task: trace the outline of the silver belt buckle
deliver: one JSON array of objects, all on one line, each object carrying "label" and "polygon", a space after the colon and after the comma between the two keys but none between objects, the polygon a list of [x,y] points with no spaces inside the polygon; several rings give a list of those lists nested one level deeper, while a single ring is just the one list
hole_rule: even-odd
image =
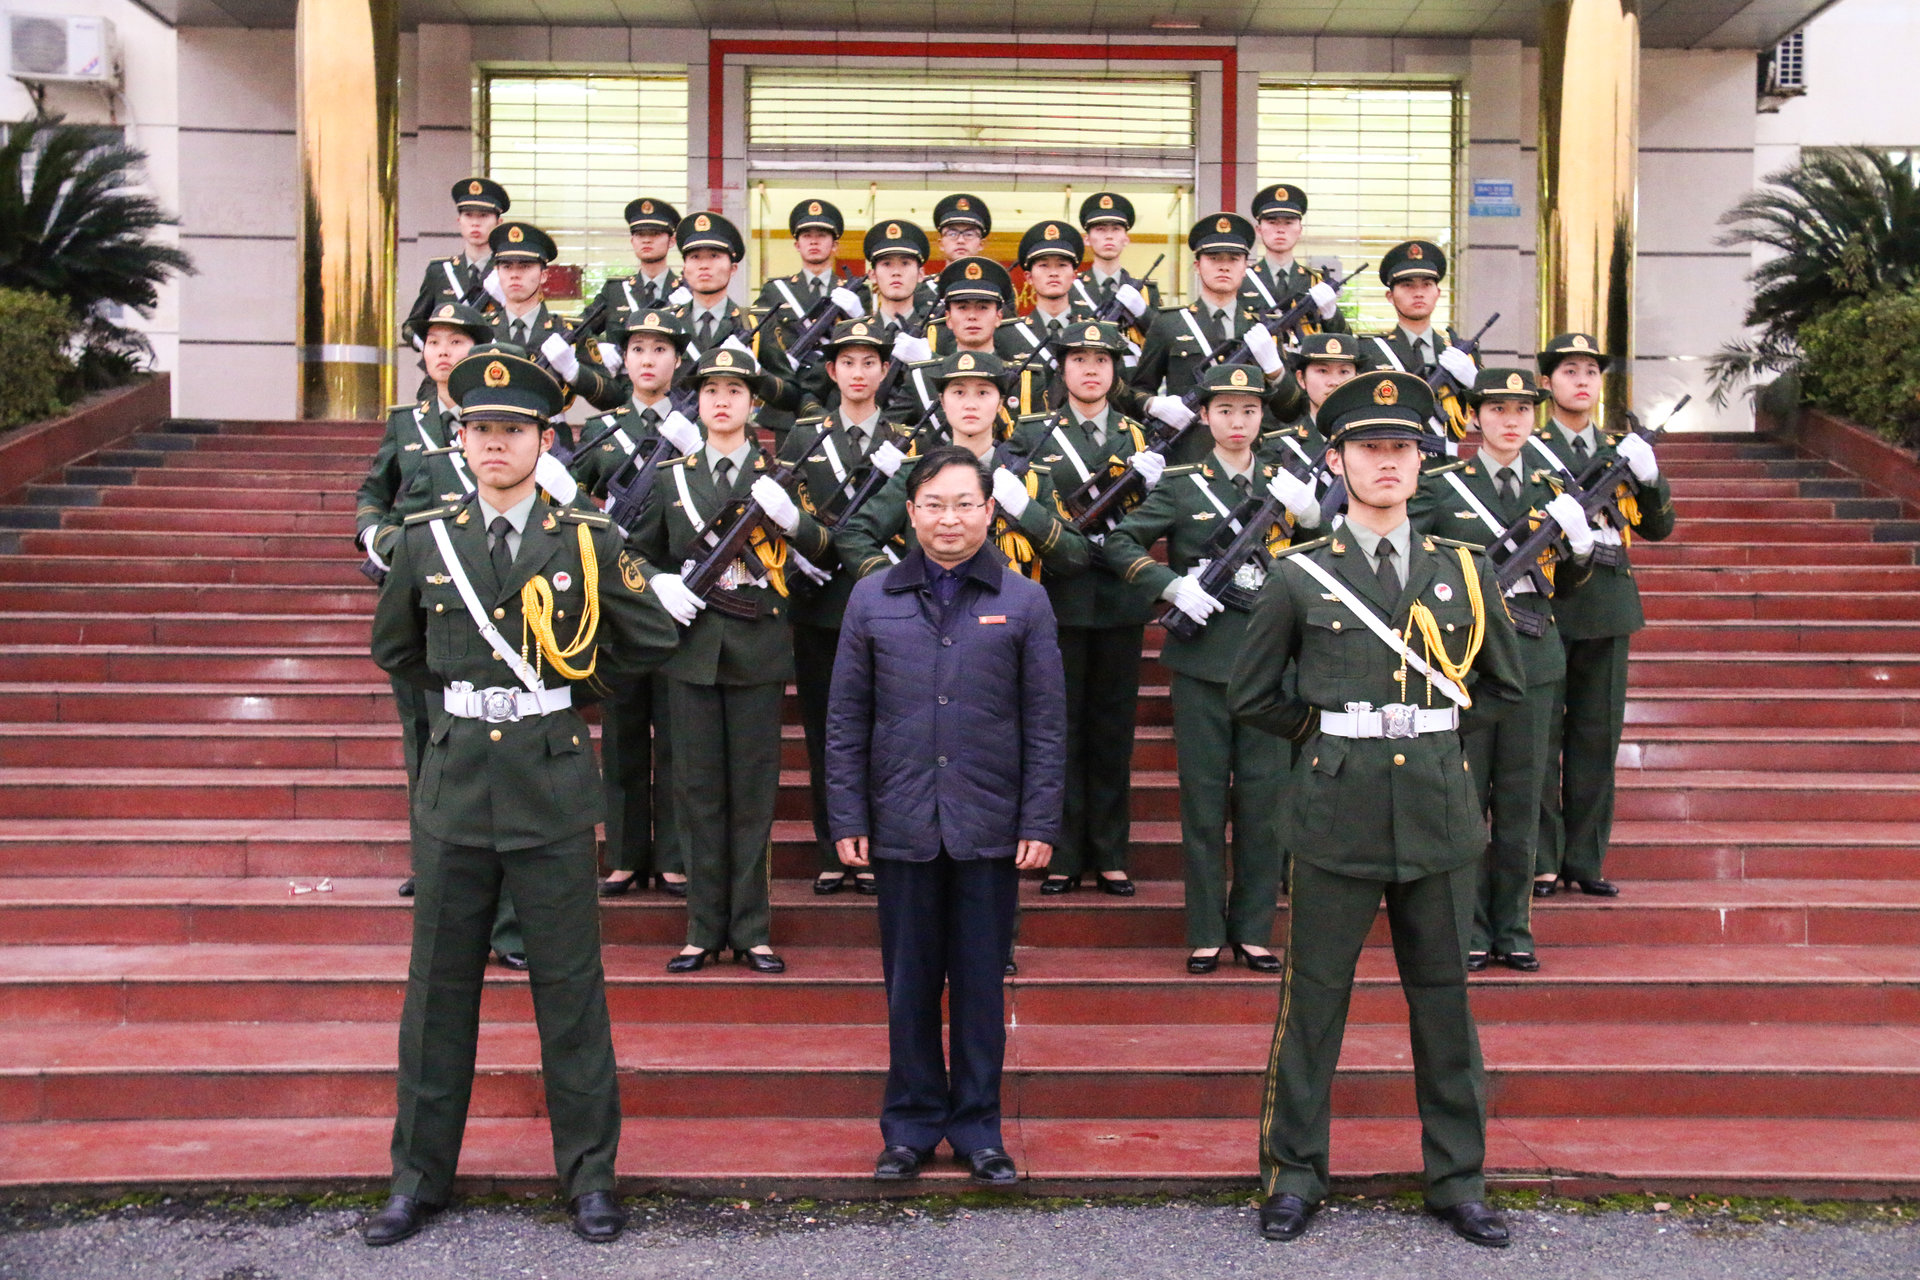
[{"label": "silver belt buckle", "polygon": [[480,691],[481,701],[481,719],[489,724],[522,720],[515,690],[503,688],[491,688]]},{"label": "silver belt buckle", "polygon": [[1383,737],[1387,739],[1412,739],[1418,736],[1416,724],[1416,706],[1409,704],[1385,704],[1379,709],[1382,719]]}]

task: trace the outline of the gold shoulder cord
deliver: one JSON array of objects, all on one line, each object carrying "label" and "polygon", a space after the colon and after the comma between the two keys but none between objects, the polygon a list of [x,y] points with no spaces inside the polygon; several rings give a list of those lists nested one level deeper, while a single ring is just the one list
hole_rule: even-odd
[{"label": "gold shoulder cord", "polygon": [[[1411,608],[1408,626],[1402,640],[1410,647],[1413,632],[1417,629],[1423,641],[1426,659],[1466,692],[1466,678],[1484,640],[1486,617],[1486,608],[1477,569],[1467,548],[1457,547],[1456,552],[1460,561],[1473,619],[1464,654],[1457,663],[1448,655],[1440,625],[1424,601],[1416,600]],[[1406,665],[1404,660],[1399,673],[1402,700],[1405,701]],[[1427,693],[1428,705],[1432,703],[1432,684],[1429,680]],[[1462,706],[1472,706],[1470,698]]]},{"label": "gold shoulder cord", "polygon": [[[580,523],[577,527],[581,555],[582,583],[586,601],[574,639],[566,649],[559,649],[552,625],[554,605],[553,591],[546,577],[538,574],[526,583],[521,592],[524,628],[532,631],[541,658],[558,674],[569,680],[580,681],[591,677],[597,665],[597,648],[584,669],[572,667],[567,660],[593,647],[600,617],[599,572],[591,528]],[[523,657],[526,645],[523,632]]]}]

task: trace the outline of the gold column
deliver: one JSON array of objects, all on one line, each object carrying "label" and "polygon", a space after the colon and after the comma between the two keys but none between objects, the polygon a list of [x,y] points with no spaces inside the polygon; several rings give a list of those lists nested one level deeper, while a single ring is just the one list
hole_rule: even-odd
[{"label": "gold column", "polygon": [[1540,343],[1562,332],[1591,332],[1615,358],[1604,382],[1604,402],[1624,406],[1630,403],[1637,170],[1639,31],[1638,0],[1551,0],[1543,7],[1539,90],[1538,309]]},{"label": "gold column", "polygon": [[378,418],[393,396],[397,168],[398,0],[300,0],[296,20],[296,59],[303,212],[299,248],[299,311],[300,413],[307,418]]}]

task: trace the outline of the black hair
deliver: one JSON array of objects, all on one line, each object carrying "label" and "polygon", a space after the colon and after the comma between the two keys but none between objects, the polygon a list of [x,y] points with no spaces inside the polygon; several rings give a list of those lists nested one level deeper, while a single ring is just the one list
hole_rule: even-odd
[{"label": "black hair", "polygon": [[946,468],[957,466],[965,467],[974,473],[979,483],[983,499],[991,494],[991,479],[987,467],[967,448],[955,445],[941,445],[933,448],[916,460],[908,475],[907,482],[909,503],[916,499],[920,490]]}]

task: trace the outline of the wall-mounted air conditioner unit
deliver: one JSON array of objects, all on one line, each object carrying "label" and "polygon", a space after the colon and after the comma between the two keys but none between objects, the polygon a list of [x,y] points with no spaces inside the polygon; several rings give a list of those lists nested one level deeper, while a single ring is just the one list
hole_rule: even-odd
[{"label": "wall-mounted air conditioner unit", "polygon": [[111,20],[95,17],[11,13],[7,15],[9,74],[18,79],[34,83],[69,83],[107,87],[118,86],[121,71],[120,56]]}]

